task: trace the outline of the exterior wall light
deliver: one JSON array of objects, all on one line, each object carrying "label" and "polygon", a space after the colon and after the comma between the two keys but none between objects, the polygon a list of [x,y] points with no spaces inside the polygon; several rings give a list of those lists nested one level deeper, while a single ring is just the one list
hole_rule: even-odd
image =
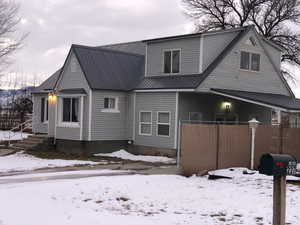
[{"label": "exterior wall light", "polygon": [[230,110],[231,112],[232,105],[232,104],[233,103],[229,102],[226,101],[222,103],[222,109],[229,112]]},{"label": "exterior wall light", "polygon": [[48,95],[48,101],[50,104],[54,104],[56,101],[56,96],[53,92],[49,92]]}]

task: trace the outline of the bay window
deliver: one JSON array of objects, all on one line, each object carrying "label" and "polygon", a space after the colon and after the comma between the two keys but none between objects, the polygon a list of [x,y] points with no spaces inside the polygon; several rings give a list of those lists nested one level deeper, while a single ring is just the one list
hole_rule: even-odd
[{"label": "bay window", "polygon": [[63,98],[62,101],[62,122],[70,123],[73,122],[79,122],[79,98]]}]

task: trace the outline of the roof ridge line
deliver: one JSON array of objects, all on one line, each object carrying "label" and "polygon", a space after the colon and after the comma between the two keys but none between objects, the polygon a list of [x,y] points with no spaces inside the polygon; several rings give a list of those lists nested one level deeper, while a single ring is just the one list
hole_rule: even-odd
[{"label": "roof ridge line", "polygon": [[151,78],[152,80],[152,78],[156,79],[163,78],[177,78],[188,77],[192,77],[201,76],[202,74],[203,73],[198,73],[196,74],[191,74],[183,75],[185,74],[179,75],[160,75],[154,76],[156,75],[152,76],[144,76],[144,80],[146,78]]},{"label": "roof ridge line", "polygon": [[85,45],[72,44],[72,47],[79,48],[83,48],[96,51],[102,51],[111,52],[123,54],[128,55],[139,57],[144,57],[144,55],[133,53],[126,52],[118,50],[109,49],[102,47],[85,46]]},{"label": "roof ridge line", "polygon": [[174,39],[178,39],[182,38],[191,37],[196,36],[194,37],[205,35],[211,35],[215,33],[217,34],[225,32],[231,32],[242,31],[248,29],[249,27],[253,27],[253,25],[246,25],[248,26],[237,27],[221,30],[216,30],[206,31],[194,33],[184,34],[180,35],[168,36],[158,38],[146,39],[141,41],[144,42],[154,42],[163,40]]}]

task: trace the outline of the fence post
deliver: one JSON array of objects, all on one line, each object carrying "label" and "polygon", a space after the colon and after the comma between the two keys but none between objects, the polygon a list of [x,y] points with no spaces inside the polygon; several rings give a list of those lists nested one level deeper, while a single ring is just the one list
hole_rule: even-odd
[{"label": "fence post", "polygon": [[255,155],[255,136],[256,130],[259,124],[259,120],[258,122],[254,117],[252,120],[248,121],[249,125],[249,126],[251,129],[251,165],[250,167],[252,171],[254,169]]},{"label": "fence post", "polygon": [[180,168],[180,162],[181,146],[181,120],[179,120],[179,125],[177,129],[178,129],[177,134],[178,135],[177,138],[177,168]]},{"label": "fence post", "polygon": [[220,142],[219,144],[220,140],[220,124],[216,124],[216,133],[217,131],[216,140],[216,169],[219,169],[219,154]]}]

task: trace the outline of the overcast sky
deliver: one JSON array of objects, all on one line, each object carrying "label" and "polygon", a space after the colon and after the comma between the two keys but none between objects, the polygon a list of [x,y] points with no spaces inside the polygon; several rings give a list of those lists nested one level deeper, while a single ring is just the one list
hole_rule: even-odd
[{"label": "overcast sky", "polygon": [[61,67],[72,43],[95,46],[113,43],[139,40],[162,36],[182,34],[191,32],[193,23],[183,15],[180,0],[15,0],[21,3],[20,14],[21,18],[20,29],[21,32],[29,32],[24,48],[16,54],[16,63],[8,70],[22,74],[26,74],[29,76],[38,76],[41,82]]},{"label": "overcast sky", "polygon": [[192,22],[187,19],[182,13],[180,6],[180,0],[18,0],[21,4],[20,14],[21,18],[20,30],[24,32],[30,32],[26,40],[24,48],[16,54],[17,63],[9,69],[10,71],[28,74],[36,74],[44,78],[55,72],[63,63],[72,43],[95,46],[113,43],[140,40],[154,37],[187,33],[192,31]]}]

